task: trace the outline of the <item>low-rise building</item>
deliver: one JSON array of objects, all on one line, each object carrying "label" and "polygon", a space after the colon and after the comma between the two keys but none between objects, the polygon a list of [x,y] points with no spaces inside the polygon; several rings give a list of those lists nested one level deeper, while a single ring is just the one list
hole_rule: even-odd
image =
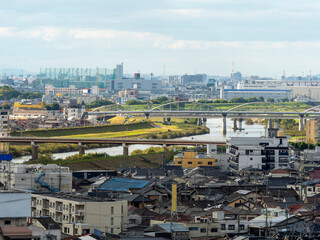
[{"label": "low-rise building", "polygon": [[55,164],[41,165],[43,164],[32,165],[16,164],[0,163],[0,181],[4,184],[5,188],[11,189],[22,190],[34,191],[57,192],[57,191],[64,192],[72,192],[72,174],[68,167],[60,167]]},{"label": "low-rise building", "polygon": [[184,168],[193,168],[201,166],[215,166],[216,159],[213,158],[208,156],[207,153],[198,152],[190,151],[184,151],[174,156],[174,165],[177,166],[181,166]]},{"label": "low-rise building", "polygon": [[4,190],[0,192],[0,226],[10,226],[14,227],[14,226],[18,227],[27,226],[27,220],[31,215],[31,193],[27,192],[12,190]]},{"label": "low-rise building", "polygon": [[[62,227],[62,231],[67,234],[74,235],[82,234],[84,229],[88,233],[92,233],[91,230],[95,228],[101,231],[113,234],[118,234],[126,230],[127,226],[127,201],[123,200],[119,201],[87,197],[77,196],[69,194],[50,194],[32,194],[31,201],[31,212],[33,217],[48,216],[52,217]],[[75,227],[76,225],[81,227],[82,232],[78,232],[78,228]]]}]

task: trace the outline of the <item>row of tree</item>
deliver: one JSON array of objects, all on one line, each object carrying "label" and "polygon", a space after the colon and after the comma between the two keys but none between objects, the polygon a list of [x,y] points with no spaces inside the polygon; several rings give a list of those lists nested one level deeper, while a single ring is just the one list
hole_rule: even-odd
[{"label": "row of tree", "polygon": [[41,98],[43,94],[39,92],[22,92],[17,90],[10,86],[1,86],[0,89],[0,100],[10,100],[15,98],[22,99],[30,99]]}]

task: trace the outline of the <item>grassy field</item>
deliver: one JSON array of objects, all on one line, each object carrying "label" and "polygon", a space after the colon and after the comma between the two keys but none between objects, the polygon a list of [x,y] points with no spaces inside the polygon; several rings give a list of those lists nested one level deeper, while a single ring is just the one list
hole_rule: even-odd
[{"label": "grassy field", "polygon": [[[71,171],[88,170],[99,170],[103,169],[106,170],[110,170],[117,169],[124,166],[128,167],[132,167],[153,168],[159,167],[162,162],[167,162],[173,158],[173,152],[165,152],[167,153],[162,153],[146,154],[131,156],[117,156],[111,157],[109,156],[105,157],[104,154],[90,154],[83,156],[76,155],[61,161],[61,165],[64,166],[70,167]],[[41,161],[30,161],[26,163],[30,164],[34,164],[38,163],[47,164],[57,164],[57,161],[39,160]]]},{"label": "grassy field", "polygon": [[[145,122],[141,122],[143,123],[138,123],[122,125],[114,125],[94,126],[86,127],[64,128],[56,129],[40,130],[36,130],[24,131],[22,136],[46,137],[61,137],[78,136],[82,137],[86,135],[99,135],[99,134],[103,135],[108,133],[112,134],[113,133],[115,134],[119,132],[135,131],[137,132],[141,131],[141,132],[155,128],[149,124],[151,123]],[[13,136],[21,136],[21,132],[10,133]]]}]

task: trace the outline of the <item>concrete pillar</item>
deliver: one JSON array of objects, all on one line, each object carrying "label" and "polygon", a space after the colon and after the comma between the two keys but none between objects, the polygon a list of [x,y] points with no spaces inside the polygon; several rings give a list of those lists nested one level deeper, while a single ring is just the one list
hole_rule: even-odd
[{"label": "concrete pillar", "polygon": [[206,127],[207,118],[203,118],[202,120],[204,128],[205,127]]},{"label": "concrete pillar", "polygon": [[241,117],[239,120],[239,130],[242,130],[242,125],[243,119]]},{"label": "concrete pillar", "polygon": [[124,143],[122,144],[123,148],[123,155],[125,156],[129,156],[129,146]]},{"label": "concrete pillar", "polygon": [[78,143],[79,149],[79,153],[80,157],[81,155],[85,155],[85,148],[82,144],[81,142]]},{"label": "concrete pillar", "polygon": [[275,119],[274,122],[274,128],[278,128],[278,119]]},{"label": "concrete pillar", "polygon": [[171,125],[171,118],[167,118],[167,124],[170,125]]},{"label": "concrete pillar", "polygon": [[232,126],[234,132],[235,131],[238,129],[237,124],[237,120],[235,117],[233,120],[233,128]]},{"label": "concrete pillar", "polygon": [[197,124],[198,126],[202,126],[202,119],[200,118],[197,119]]},{"label": "concrete pillar", "polygon": [[302,130],[304,130],[304,124],[303,119],[304,121],[304,115],[299,115],[299,128],[300,132]]},{"label": "concrete pillar", "polygon": [[38,160],[38,146],[33,142],[31,143],[32,149],[32,160]]},{"label": "concrete pillar", "polygon": [[145,113],[145,119],[147,119],[148,121],[149,117],[149,113]]},{"label": "concrete pillar", "polygon": [[166,144],[163,144],[163,147],[164,153],[168,151],[167,146]]},{"label": "concrete pillar", "polygon": [[226,135],[227,131],[226,116],[228,115],[224,114],[222,116],[222,135]]},{"label": "concrete pillar", "polygon": [[268,123],[267,128],[270,129],[272,128],[272,119],[268,119]]},{"label": "concrete pillar", "polygon": [[166,126],[167,121],[166,123],[166,118],[164,116],[163,120],[163,124],[165,124]]}]

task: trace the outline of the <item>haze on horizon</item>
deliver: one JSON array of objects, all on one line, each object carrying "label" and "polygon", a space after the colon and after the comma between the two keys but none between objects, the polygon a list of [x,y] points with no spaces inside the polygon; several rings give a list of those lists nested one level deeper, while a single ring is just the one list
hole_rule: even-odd
[{"label": "haze on horizon", "polygon": [[235,65],[235,71],[239,71],[246,75],[281,77],[283,70],[289,75],[298,75],[320,72],[319,63],[320,41],[318,27],[320,23],[320,2],[315,0],[304,1],[292,0],[271,0],[267,1],[251,0],[165,0],[161,1],[129,0],[108,1],[110,0],[58,0],[54,1],[42,0],[14,0],[0,2],[0,68],[15,68],[38,72],[40,68],[51,67],[103,67],[112,68],[118,63],[124,62],[124,73],[140,72],[145,73],[163,74],[165,64],[165,74],[204,73],[211,75],[230,75],[233,61]]}]

